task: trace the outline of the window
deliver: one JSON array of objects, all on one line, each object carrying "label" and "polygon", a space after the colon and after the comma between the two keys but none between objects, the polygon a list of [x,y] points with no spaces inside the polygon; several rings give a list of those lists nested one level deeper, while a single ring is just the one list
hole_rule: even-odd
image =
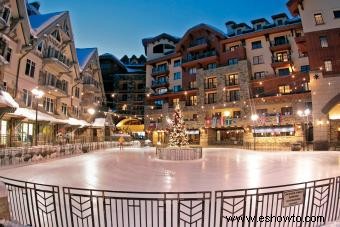
[{"label": "window", "polygon": [[262,24],[257,24],[256,26],[256,30],[258,30],[262,29]]},{"label": "window", "polygon": [[291,107],[282,107],[281,110],[281,114],[284,115],[292,115],[293,113],[293,108]]},{"label": "window", "polygon": [[306,82],[301,85],[303,89],[301,90],[306,91],[310,91],[309,84],[310,83]]},{"label": "window", "polygon": [[253,81],[254,80],[265,78],[265,72],[263,71],[259,72],[255,72],[253,77]]},{"label": "window", "polygon": [[178,98],[176,98],[172,100],[173,106],[176,106],[180,104],[180,99]]},{"label": "window", "polygon": [[80,89],[81,88],[77,87],[75,89],[75,97],[79,98],[80,96]]},{"label": "window", "polygon": [[279,93],[282,94],[287,94],[291,93],[292,90],[291,89],[289,85],[281,85],[283,86],[279,86]]},{"label": "window", "polygon": [[238,85],[239,83],[239,78],[238,74],[231,74],[226,76],[226,81],[225,85],[227,86],[231,86]]},{"label": "window", "polygon": [[26,75],[32,78],[34,77],[35,69],[35,62],[31,61],[32,60],[27,59],[25,71],[25,75]]},{"label": "window", "polygon": [[262,42],[260,41],[255,41],[251,43],[252,45],[252,49],[258,49],[262,48]]},{"label": "window", "polygon": [[190,96],[189,99],[189,106],[196,106],[197,104],[197,96]]},{"label": "window", "polygon": [[242,29],[237,29],[237,33],[236,31],[237,35],[243,34],[242,33]]},{"label": "window", "polygon": [[198,70],[194,67],[195,68],[189,68],[189,74],[191,75],[195,75],[197,71]]},{"label": "window", "polygon": [[233,118],[241,118],[241,111],[233,111]]},{"label": "window", "polygon": [[177,92],[181,91],[181,85],[177,85],[173,86],[173,92]]},{"label": "window", "polygon": [[154,105],[155,103],[156,108],[158,106],[159,107],[160,106],[161,108],[164,102],[164,100],[155,100]]},{"label": "window", "polygon": [[340,17],[340,10],[335,10],[334,12],[333,10],[334,16],[335,19],[339,19]]},{"label": "window", "polygon": [[320,36],[320,44],[322,48],[327,48],[328,46],[328,41],[326,36]]},{"label": "window", "polygon": [[191,81],[189,85],[189,89],[196,89],[197,87],[197,82],[195,81]]},{"label": "window", "polygon": [[143,83],[141,83],[137,85],[137,89],[140,90],[144,89],[145,87]]},{"label": "window", "polygon": [[227,92],[227,94],[226,101],[229,102],[239,101],[240,99],[240,91],[238,90],[231,90]]},{"label": "window", "polygon": [[[235,46],[231,46],[229,49],[230,52],[234,52],[239,46],[240,45],[233,45]],[[228,47],[227,46],[227,48],[228,48]]]},{"label": "window", "polygon": [[12,49],[11,48],[7,48],[6,51],[5,56],[4,56],[7,62],[10,62],[11,61]]},{"label": "window", "polygon": [[32,93],[29,91],[25,89],[23,89],[23,101],[25,104],[25,106],[30,107],[32,106]]},{"label": "window", "polygon": [[290,60],[289,56],[287,52],[280,52],[276,54],[276,59],[275,57],[274,62],[286,62]]},{"label": "window", "polygon": [[284,20],[280,19],[278,20],[277,21],[277,25],[279,26],[283,25],[283,21]]},{"label": "window", "polygon": [[174,63],[174,67],[180,67],[181,65],[181,60],[175,60]]},{"label": "window", "polygon": [[206,93],[205,96],[205,104],[211,104],[216,102],[217,94],[218,93]]},{"label": "window", "polygon": [[263,56],[264,55],[259,55],[261,56],[254,56],[253,59],[253,64],[255,65],[259,64],[263,64],[264,63]]},{"label": "window", "polygon": [[324,22],[323,17],[321,13],[316,13],[318,14],[314,14],[314,18],[315,22],[316,25],[320,25],[324,24]]},{"label": "window", "polygon": [[285,76],[290,75],[290,71],[289,68],[282,68],[284,69],[279,69],[278,72],[279,76]]},{"label": "window", "polygon": [[3,18],[6,23],[10,22],[9,21],[11,12],[9,8],[7,7],[3,7],[2,11],[0,11],[0,17]]},{"label": "window", "polygon": [[238,64],[238,59],[236,58],[231,58],[233,59],[228,59],[228,65],[233,65]]},{"label": "window", "polygon": [[324,61],[325,69],[326,72],[330,72],[333,71],[332,66],[332,61],[328,60],[326,61]]},{"label": "window", "polygon": [[121,98],[121,101],[127,101],[128,96],[126,95],[128,94],[123,94]]},{"label": "window", "polygon": [[37,45],[37,50],[41,53],[43,49],[43,42],[40,42],[38,46]]},{"label": "window", "polygon": [[50,112],[54,112],[54,100],[50,98],[46,97],[45,98],[43,104],[43,106],[45,110],[45,111]]},{"label": "window", "polygon": [[267,109],[257,109],[256,112],[259,116],[266,116],[266,115],[268,111]]},{"label": "window", "polygon": [[209,89],[216,88],[217,86],[217,78],[215,77],[210,77],[212,78],[207,78],[205,81],[205,89]]},{"label": "window", "polygon": [[79,108],[77,106],[73,106],[72,109],[73,114],[77,116],[75,117],[79,117],[79,112],[80,114]]},{"label": "window", "polygon": [[215,69],[217,66],[217,64],[215,63],[211,63],[207,65],[207,69]]},{"label": "window", "polygon": [[174,75],[174,80],[178,80],[181,79],[181,72],[175,72]]},{"label": "window", "polygon": [[301,68],[302,69],[299,71],[304,72],[306,73],[310,71],[310,66],[308,65],[302,65]]},{"label": "window", "polygon": [[64,115],[67,115],[67,104],[63,103],[61,105],[61,110]]},{"label": "window", "polygon": [[255,87],[255,88],[254,92],[256,96],[260,96],[264,95],[264,87]]}]

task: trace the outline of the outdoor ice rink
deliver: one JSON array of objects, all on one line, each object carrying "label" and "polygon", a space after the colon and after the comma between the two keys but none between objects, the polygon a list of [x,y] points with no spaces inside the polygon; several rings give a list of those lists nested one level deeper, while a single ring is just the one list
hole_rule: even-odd
[{"label": "outdoor ice rink", "polygon": [[111,149],[64,159],[52,160],[46,162],[19,167],[11,167],[0,169],[0,176],[51,185],[97,189],[128,191],[171,192],[197,191],[208,190],[223,190],[270,186],[302,182],[338,176],[340,175],[340,152],[266,152],[219,148],[204,148],[203,160],[178,162],[172,161],[160,161],[155,159],[155,148],[125,148],[122,153],[117,149]]}]

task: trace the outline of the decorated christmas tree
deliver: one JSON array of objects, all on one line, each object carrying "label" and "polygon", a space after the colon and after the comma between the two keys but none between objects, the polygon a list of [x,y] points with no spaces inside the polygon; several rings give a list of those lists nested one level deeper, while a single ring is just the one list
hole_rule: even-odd
[{"label": "decorated christmas tree", "polygon": [[169,138],[169,146],[174,147],[180,147],[188,145],[188,138],[186,133],[186,129],[184,121],[182,114],[182,112],[179,105],[176,105],[176,107],[173,114],[173,120],[170,120],[170,126],[169,133],[170,131]]}]

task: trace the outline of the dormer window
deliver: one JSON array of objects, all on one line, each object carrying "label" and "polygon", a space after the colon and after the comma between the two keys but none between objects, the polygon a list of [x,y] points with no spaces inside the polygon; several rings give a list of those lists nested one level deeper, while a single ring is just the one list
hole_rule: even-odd
[{"label": "dormer window", "polygon": [[279,26],[283,25],[283,20],[282,19],[278,19],[277,22],[278,27]]},{"label": "dormer window", "polygon": [[4,7],[2,11],[0,11],[0,16],[7,24],[9,21],[11,12],[9,8],[8,7]]},{"label": "dormer window", "polygon": [[257,24],[256,26],[256,30],[258,30],[262,29],[262,24]]},{"label": "dormer window", "polygon": [[238,35],[242,34],[242,29],[237,29],[236,34],[237,32],[237,36]]},{"label": "dormer window", "polygon": [[59,42],[61,42],[61,39],[60,34],[58,30],[55,30],[55,31],[51,33],[52,37],[53,37]]}]

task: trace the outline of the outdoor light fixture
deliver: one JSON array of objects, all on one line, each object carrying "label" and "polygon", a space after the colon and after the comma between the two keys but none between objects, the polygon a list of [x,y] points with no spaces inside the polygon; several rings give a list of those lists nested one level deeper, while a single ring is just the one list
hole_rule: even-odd
[{"label": "outdoor light fixture", "polygon": [[37,89],[39,88],[35,88],[31,91],[32,93],[36,99],[36,111],[35,128],[35,146],[37,146],[38,132],[38,110],[39,102],[38,100],[43,97],[45,93],[41,90]]},{"label": "outdoor light fixture", "polygon": [[252,116],[251,114],[251,120],[253,121],[257,121],[259,117],[257,114],[253,114]]},{"label": "outdoor light fixture", "polygon": [[91,108],[90,107],[87,111],[90,115],[94,115],[95,113],[95,109]]},{"label": "outdoor light fixture", "polygon": [[230,112],[229,111],[225,111],[224,114],[225,117],[229,117],[230,116]]}]

